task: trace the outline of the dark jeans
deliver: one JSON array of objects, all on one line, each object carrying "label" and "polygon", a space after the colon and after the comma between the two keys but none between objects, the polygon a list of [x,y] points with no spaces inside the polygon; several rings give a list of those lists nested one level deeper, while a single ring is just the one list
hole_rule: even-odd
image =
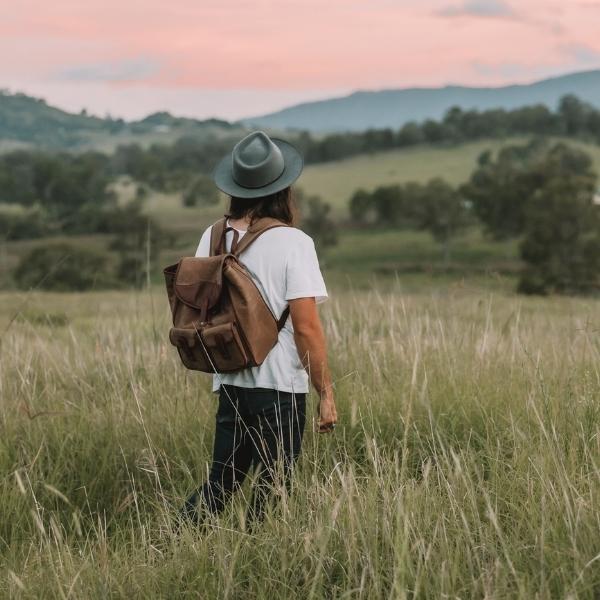
[{"label": "dark jeans", "polygon": [[284,487],[289,491],[292,468],[299,454],[305,423],[305,394],[295,394],[262,388],[244,388],[222,384],[220,389],[212,463],[208,480],[204,485],[187,499],[183,509],[184,516],[196,522],[201,522],[207,513],[216,514],[222,511],[233,492],[240,488],[247,474],[253,469],[257,473],[247,517],[249,523],[262,520],[268,499]]}]

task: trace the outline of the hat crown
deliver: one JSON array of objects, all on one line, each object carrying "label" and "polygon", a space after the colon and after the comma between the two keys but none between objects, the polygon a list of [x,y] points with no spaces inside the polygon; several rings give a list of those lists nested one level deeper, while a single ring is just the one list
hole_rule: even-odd
[{"label": "hat crown", "polygon": [[261,131],[257,131],[249,134],[236,144],[232,153],[232,173],[234,181],[239,185],[248,188],[259,188],[271,183],[281,176],[285,168],[284,159],[280,149],[270,138],[267,134]]}]

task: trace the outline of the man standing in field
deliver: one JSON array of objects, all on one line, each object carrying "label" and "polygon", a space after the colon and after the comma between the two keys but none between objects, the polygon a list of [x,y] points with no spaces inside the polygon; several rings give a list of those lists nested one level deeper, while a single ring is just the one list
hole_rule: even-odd
[{"label": "man standing in field", "polygon": [[326,353],[326,344],[316,305],[328,297],[312,239],[294,226],[295,216],[291,187],[302,171],[303,161],[297,149],[282,140],[272,139],[263,132],[254,132],[243,138],[216,168],[214,178],[216,186],[231,197],[229,211],[224,220],[207,229],[202,236],[195,257],[207,257],[214,253],[215,235],[222,236],[222,252],[234,252],[250,228],[265,219],[277,220],[280,225],[264,230],[239,257],[275,318],[285,322],[279,331],[276,342],[261,364],[233,372],[213,373],[213,391],[219,394],[213,454],[208,481],[187,499],[182,512],[186,520],[199,521],[206,515],[220,512],[251,470],[256,470],[256,479],[248,512],[248,522],[259,520],[263,517],[267,501],[274,491],[289,487],[292,468],[299,454],[305,422],[305,405],[310,379],[320,398],[317,431],[321,433],[332,432],[337,418]]}]

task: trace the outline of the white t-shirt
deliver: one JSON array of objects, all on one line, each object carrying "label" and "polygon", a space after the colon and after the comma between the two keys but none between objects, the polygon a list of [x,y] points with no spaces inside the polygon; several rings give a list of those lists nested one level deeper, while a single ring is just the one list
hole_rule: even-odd
[{"label": "white t-shirt", "polygon": [[[305,297],[315,297],[317,304],[327,299],[327,291],[320,269],[312,238],[300,230],[292,227],[276,227],[261,234],[239,257],[240,262],[245,266],[276,318],[280,317],[290,300]],[[213,375],[213,391],[218,391],[221,383],[250,388],[260,387],[289,392],[304,393],[309,391],[308,375],[300,361],[293,335],[292,319],[288,317],[285,325],[279,333],[278,341],[261,365],[233,373]],[[210,226],[202,236],[195,257],[210,256]],[[226,235],[226,250],[230,250],[234,231],[228,231]],[[240,240],[246,231],[238,230]]]}]

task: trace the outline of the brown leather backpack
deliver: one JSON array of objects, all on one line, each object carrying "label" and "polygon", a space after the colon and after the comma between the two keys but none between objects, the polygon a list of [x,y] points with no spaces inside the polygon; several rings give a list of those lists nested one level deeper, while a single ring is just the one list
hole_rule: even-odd
[{"label": "brown leather backpack", "polygon": [[[205,258],[187,257],[164,269],[165,282],[173,319],[173,326],[169,333],[170,342],[176,346],[183,364],[189,369],[212,373],[232,372],[261,364],[277,341],[279,332],[287,319],[290,311],[288,306],[279,319],[274,316],[245,267],[238,260],[239,255],[263,233],[269,229],[288,225],[274,219],[265,218],[254,221],[238,244],[238,231],[227,226],[224,218],[211,227],[210,256]],[[225,235],[231,228],[235,234],[230,254],[225,252]]]}]

